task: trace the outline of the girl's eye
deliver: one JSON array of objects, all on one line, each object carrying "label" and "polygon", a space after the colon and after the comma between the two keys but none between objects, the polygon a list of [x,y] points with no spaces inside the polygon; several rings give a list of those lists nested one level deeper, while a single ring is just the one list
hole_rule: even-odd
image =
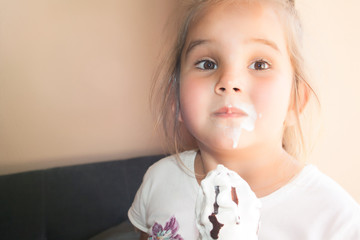
[{"label": "girl's eye", "polygon": [[249,67],[250,69],[257,70],[266,70],[270,68],[270,64],[263,60],[258,60],[260,61],[256,61],[252,63]]},{"label": "girl's eye", "polygon": [[216,63],[210,60],[202,60],[198,62],[197,62],[195,66],[200,69],[205,70],[212,70],[217,69],[217,67]]}]

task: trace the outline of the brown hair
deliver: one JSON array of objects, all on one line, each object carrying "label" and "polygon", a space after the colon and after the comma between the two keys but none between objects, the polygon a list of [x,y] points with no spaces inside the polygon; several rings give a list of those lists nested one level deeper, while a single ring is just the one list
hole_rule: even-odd
[{"label": "brown hair", "polygon": [[184,150],[197,148],[196,144],[193,138],[179,121],[179,86],[181,62],[181,58],[187,35],[189,30],[196,20],[197,15],[205,10],[209,7],[219,3],[230,2],[245,1],[249,3],[256,2],[268,2],[277,7],[286,19],[284,23],[288,46],[288,50],[294,73],[292,88],[292,97],[290,105],[294,107],[296,114],[296,125],[292,126],[285,124],[282,143],[285,150],[294,157],[300,159],[305,155],[306,150],[301,118],[300,116],[305,106],[308,99],[313,95],[317,98],[316,94],[310,84],[305,70],[302,52],[302,29],[298,15],[295,9],[294,2],[289,0],[193,0],[184,7],[183,16],[180,17],[180,25],[176,26],[175,29],[180,29],[174,42],[172,49],[162,61],[155,75],[151,98],[152,98],[152,103],[155,108],[156,120],[157,126],[162,125],[164,136],[167,143],[169,153],[178,153]]}]

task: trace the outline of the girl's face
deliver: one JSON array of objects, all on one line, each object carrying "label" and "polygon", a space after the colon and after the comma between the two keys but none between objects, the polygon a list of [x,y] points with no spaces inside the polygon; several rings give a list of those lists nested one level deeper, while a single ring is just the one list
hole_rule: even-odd
[{"label": "girl's face", "polygon": [[221,4],[206,10],[190,28],[182,55],[180,78],[180,121],[183,121],[189,131],[196,139],[200,148],[205,147],[215,150],[243,149],[252,146],[259,146],[264,144],[281,146],[284,122],[288,114],[292,83],[293,73],[281,19],[272,7],[262,4],[241,4]]}]

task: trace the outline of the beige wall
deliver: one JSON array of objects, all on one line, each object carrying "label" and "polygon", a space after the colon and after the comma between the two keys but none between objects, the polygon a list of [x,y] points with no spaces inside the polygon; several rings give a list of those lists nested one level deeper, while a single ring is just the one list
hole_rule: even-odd
[{"label": "beige wall", "polygon": [[5,173],[92,161],[115,159],[156,153],[160,151],[159,143],[154,138],[149,117],[148,96],[151,75],[160,46],[159,42],[166,16],[169,11],[172,1],[164,0],[43,0],[0,0],[0,138],[0,173]]},{"label": "beige wall", "polygon": [[[163,25],[170,10],[177,0],[33,0],[0,0],[0,174],[57,166],[138,156],[162,152],[153,130],[148,105],[148,92],[150,84],[150,77],[156,62]],[[310,161],[339,182],[360,202],[360,189],[357,185],[360,181],[360,155],[357,144],[360,133],[360,94],[360,78],[358,72],[360,64],[360,31],[357,26],[360,21],[360,2],[353,0],[342,1],[338,0],[297,0],[304,23],[305,31],[305,43],[310,58],[309,62],[322,104],[322,128],[318,143]]]},{"label": "beige wall", "polygon": [[305,28],[305,46],[308,51],[308,59],[313,79],[321,101],[321,118],[322,128],[310,162],[315,164],[339,183],[360,203],[360,153],[359,148],[360,124],[360,77],[359,73],[360,65],[360,30],[357,26],[360,21],[360,2],[356,0],[333,0],[329,1],[323,0],[298,0],[298,5]]}]

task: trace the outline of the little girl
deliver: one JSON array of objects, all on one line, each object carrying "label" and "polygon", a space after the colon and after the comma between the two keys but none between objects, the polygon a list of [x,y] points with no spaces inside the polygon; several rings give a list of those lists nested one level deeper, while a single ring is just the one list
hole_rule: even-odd
[{"label": "little girl", "polygon": [[[133,225],[142,232],[141,239],[181,239],[190,240],[199,238],[196,202],[201,190],[201,181],[220,165],[237,173],[248,185],[261,204],[261,223],[258,230],[258,238],[262,240],[351,239],[360,239],[360,207],[342,188],[312,165],[306,165],[299,159],[304,152],[300,117],[311,96],[315,94],[307,81],[301,51],[301,27],[292,1],[286,0],[193,0],[187,11],[170,60],[170,66],[163,79],[160,119],[169,140],[173,145],[173,155],[159,161],[150,167],[128,213],[129,218]],[[236,196],[239,200],[248,198],[244,196]]]}]

